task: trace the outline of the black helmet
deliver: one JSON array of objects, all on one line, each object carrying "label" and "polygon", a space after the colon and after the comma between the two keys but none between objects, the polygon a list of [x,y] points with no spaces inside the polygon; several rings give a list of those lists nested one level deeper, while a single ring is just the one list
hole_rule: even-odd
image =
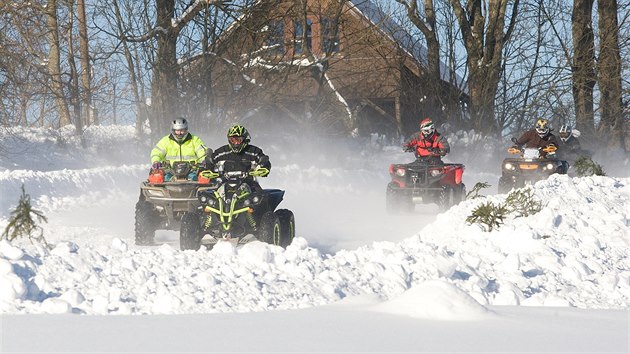
[{"label": "black helmet", "polygon": [[186,119],[182,117],[178,118],[176,118],[172,123],[172,135],[176,141],[180,142],[184,140],[188,134],[188,123]]},{"label": "black helmet", "polygon": [[250,136],[246,128],[241,125],[237,124],[230,127],[227,134],[228,139],[228,143],[232,151],[237,153],[243,150],[248,144],[250,140]]}]

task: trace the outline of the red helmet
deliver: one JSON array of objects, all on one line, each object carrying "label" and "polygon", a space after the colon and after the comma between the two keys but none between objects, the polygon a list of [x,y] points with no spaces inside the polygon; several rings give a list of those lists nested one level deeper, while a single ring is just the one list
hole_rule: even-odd
[{"label": "red helmet", "polygon": [[422,133],[425,137],[428,137],[432,135],[435,131],[435,127],[433,122],[430,118],[426,118],[421,121],[420,125],[420,129]]}]

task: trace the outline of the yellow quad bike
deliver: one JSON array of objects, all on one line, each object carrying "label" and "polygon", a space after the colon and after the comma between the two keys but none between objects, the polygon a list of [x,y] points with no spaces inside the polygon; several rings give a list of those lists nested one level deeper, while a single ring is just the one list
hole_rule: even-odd
[{"label": "yellow quad bike", "polygon": [[270,171],[248,161],[225,161],[217,166],[214,171],[202,171],[201,175],[217,183],[217,188],[199,192],[198,196],[199,206],[196,210],[189,211],[182,217],[180,233],[180,249],[185,250],[196,250],[203,246],[210,248],[220,241],[228,241],[238,245],[257,240],[282,247],[288,246],[292,241],[295,235],[295,220],[293,212],[287,209],[276,209],[282,200],[285,192],[279,189],[261,189],[255,181],[256,177],[266,176]]},{"label": "yellow quad bike", "polygon": [[499,180],[498,189],[499,193],[506,193],[513,189],[521,188],[547,178],[553,173],[566,174],[568,167],[567,162],[556,158],[555,153],[558,147],[551,145],[544,148],[524,148],[520,149],[515,147],[508,148],[508,153],[519,156],[505,158],[502,164],[502,175]]}]

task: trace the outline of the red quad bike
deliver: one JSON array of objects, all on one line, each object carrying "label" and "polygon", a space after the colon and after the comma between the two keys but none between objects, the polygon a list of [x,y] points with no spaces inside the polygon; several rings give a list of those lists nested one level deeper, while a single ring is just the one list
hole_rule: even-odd
[{"label": "red quad bike", "polygon": [[386,208],[388,213],[409,212],[414,210],[416,203],[436,203],[443,211],[466,199],[466,189],[462,177],[465,165],[453,163],[437,164],[428,164],[423,161],[417,160],[407,164],[391,164],[389,170],[392,180],[387,186],[386,193]]}]

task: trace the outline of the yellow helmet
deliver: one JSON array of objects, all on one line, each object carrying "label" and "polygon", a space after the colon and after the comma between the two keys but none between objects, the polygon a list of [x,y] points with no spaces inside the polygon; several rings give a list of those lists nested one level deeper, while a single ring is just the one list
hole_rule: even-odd
[{"label": "yellow helmet", "polygon": [[543,118],[539,118],[536,123],[535,128],[537,133],[542,137],[546,135],[550,132],[550,125],[548,120]]}]

